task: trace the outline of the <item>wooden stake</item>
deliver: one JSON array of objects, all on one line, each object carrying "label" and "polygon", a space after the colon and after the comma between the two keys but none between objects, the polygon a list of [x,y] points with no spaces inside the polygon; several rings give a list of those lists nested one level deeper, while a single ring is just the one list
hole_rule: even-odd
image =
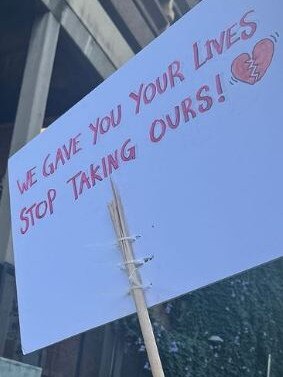
[{"label": "wooden stake", "polygon": [[164,374],[158,350],[149,315],[147,307],[140,274],[134,262],[134,254],[131,241],[129,236],[122,204],[119,194],[112,181],[111,183],[113,194],[113,200],[109,205],[109,210],[113,224],[122,253],[124,262],[128,275],[131,287],[131,293],[134,300],[140,325],[152,373],[153,377],[164,377]]}]

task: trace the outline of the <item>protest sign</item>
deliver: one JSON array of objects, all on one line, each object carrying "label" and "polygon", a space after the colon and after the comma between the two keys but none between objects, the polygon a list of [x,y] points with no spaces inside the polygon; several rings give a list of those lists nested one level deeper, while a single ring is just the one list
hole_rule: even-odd
[{"label": "protest sign", "polygon": [[217,1],[205,0],[60,118],[44,132],[9,159],[9,175],[13,235],[22,344],[25,352],[30,352],[78,333],[133,313],[134,307],[128,292],[128,279],[123,270],[107,205],[112,199],[110,175],[121,193],[130,234],[138,236],[134,246],[137,259],[154,255],[154,259],[140,270],[144,284],[151,286],[146,292],[148,306],[152,306],[278,257],[282,255],[283,243],[282,163],[283,159],[281,110],[283,73],[281,1],[273,0],[269,3],[258,0],[221,0]]}]

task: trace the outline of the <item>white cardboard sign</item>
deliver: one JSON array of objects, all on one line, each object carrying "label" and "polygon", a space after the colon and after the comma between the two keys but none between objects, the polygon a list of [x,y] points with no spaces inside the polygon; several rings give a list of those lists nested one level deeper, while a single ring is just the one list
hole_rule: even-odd
[{"label": "white cardboard sign", "polygon": [[9,173],[13,236],[22,343],[24,352],[29,352],[134,312],[134,306],[128,293],[129,284],[126,274],[120,269],[121,257],[116,245],[115,235],[107,207],[112,198],[109,178],[111,174],[121,194],[131,234],[142,235],[134,244],[137,259],[153,254],[155,258],[141,269],[144,284],[153,284],[146,292],[148,305],[152,306],[241,271],[281,256],[283,248],[282,222],[283,218],[282,142],[283,138],[282,116],[283,48],[282,2],[278,0],[267,2],[259,0],[205,0],[60,118],[44,132],[9,159]]}]

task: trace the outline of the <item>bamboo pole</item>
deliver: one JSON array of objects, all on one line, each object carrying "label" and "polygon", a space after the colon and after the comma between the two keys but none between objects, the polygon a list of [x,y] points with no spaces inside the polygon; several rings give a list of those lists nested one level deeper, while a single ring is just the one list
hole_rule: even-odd
[{"label": "bamboo pole", "polygon": [[109,205],[109,209],[114,228],[116,233],[120,248],[122,252],[125,267],[127,271],[131,288],[131,293],[135,304],[138,317],[150,365],[153,377],[164,377],[164,373],[151,323],[147,307],[140,274],[137,267],[134,262],[134,253],[131,240],[129,236],[121,199],[119,194],[112,181],[111,183],[113,194],[113,200]]}]

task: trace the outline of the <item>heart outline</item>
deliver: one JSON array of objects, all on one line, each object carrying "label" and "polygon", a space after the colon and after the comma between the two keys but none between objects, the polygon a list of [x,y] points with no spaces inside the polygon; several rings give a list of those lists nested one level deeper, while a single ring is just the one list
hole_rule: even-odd
[{"label": "heart outline", "polygon": [[268,38],[265,38],[256,43],[254,47],[251,55],[248,53],[243,53],[237,56],[232,63],[231,67],[231,71],[235,79],[248,84],[253,85],[258,82],[263,78],[272,62],[274,54],[274,42]]}]

